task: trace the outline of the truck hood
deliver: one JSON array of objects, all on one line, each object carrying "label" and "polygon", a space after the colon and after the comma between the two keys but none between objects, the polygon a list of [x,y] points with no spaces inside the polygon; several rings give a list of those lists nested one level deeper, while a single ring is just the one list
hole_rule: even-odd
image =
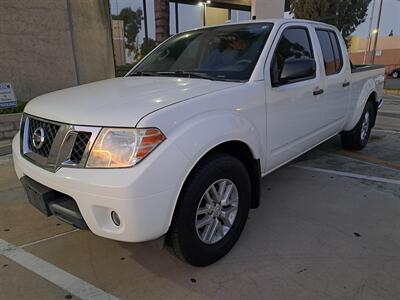
[{"label": "truck hood", "polygon": [[38,97],[29,102],[25,109],[26,113],[47,119],[75,125],[129,127],[135,126],[142,117],[156,110],[185,100],[242,84],[238,83],[198,79],[167,77],[123,77],[95,82],[46,94]]}]

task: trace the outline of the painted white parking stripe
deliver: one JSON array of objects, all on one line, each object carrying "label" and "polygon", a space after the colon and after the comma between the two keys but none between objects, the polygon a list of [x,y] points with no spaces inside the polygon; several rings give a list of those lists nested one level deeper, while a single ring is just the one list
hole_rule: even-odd
[{"label": "painted white parking stripe", "polygon": [[77,228],[63,233],[62,233],[46,238],[32,242],[28,243],[18,246],[19,248],[23,248],[38,244],[47,241],[52,240],[52,239],[67,235],[81,230]]},{"label": "painted white parking stripe", "polygon": [[293,167],[306,170],[319,172],[336,175],[348,177],[352,178],[361,179],[378,182],[400,185],[400,180],[397,180],[384,178],[372,176],[357,174],[345,172],[326,169],[311,167],[304,166],[300,165],[292,165],[292,168]]},{"label": "painted white parking stripe", "polygon": [[101,300],[105,299],[114,300],[119,300],[115,296],[111,295],[100,289],[63,270],[51,264],[46,261],[31,254],[19,247],[17,247],[1,239],[0,240],[0,254],[6,257],[43,278],[51,282],[57,286],[82,299],[92,299]]},{"label": "painted white parking stripe", "polygon": [[386,133],[399,134],[400,132],[400,131],[394,130],[383,129],[375,128],[371,131],[374,131]]}]

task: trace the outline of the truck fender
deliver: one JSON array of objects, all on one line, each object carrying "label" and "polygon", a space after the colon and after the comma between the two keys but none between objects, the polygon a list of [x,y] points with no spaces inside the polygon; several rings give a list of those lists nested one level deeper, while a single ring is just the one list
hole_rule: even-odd
[{"label": "truck fender", "polygon": [[[172,135],[167,137],[169,141],[173,143],[188,159],[190,162],[185,168],[175,202],[171,208],[171,212],[169,224],[171,224],[172,219],[179,196],[185,182],[191,172],[198,162],[210,151],[217,146],[229,141],[237,141],[245,143],[249,148],[253,155],[254,159],[263,159],[262,152],[262,144],[261,146],[262,137],[253,125],[246,119],[242,117],[238,113],[227,111],[216,111],[211,113],[209,112],[199,115],[192,119],[183,122],[179,127],[174,130]],[[263,160],[260,165],[263,166]]]},{"label": "truck fender", "polygon": [[374,80],[372,79],[368,79],[364,84],[356,103],[355,102],[353,111],[350,107],[350,112],[352,111],[354,112],[350,113],[345,124],[343,131],[351,131],[356,125],[361,117],[362,114],[367,101],[373,93],[376,93],[376,85]]}]

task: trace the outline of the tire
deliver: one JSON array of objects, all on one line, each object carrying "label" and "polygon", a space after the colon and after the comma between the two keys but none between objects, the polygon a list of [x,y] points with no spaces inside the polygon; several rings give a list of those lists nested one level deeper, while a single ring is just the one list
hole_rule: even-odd
[{"label": "tire", "polygon": [[[246,223],[249,211],[251,199],[251,184],[249,174],[241,161],[232,156],[225,154],[216,154],[202,161],[194,170],[185,183],[180,195],[173,219],[167,238],[167,244],[176,256],[182,260],[194,266],[208,266],[227,254],[237,241]],[[218,209],[218,199],[212,191],[213,185],[216,192],[227,191],[229,186],[231,191],[229,201],[221,201]],[[216,228],[215,234],[211,235],[213,226]],[[226,181],[225,189],[222,181]],[[203,223],[209,224],[201,227]],[[211,198],[206,196],[206,191]],[[227,227],[231,222],[231,228]]]},{"label": "tire", "polygon": [[365,107],[360,119],[354,129],[348,132],[341,133],[341,138],[342,148],[350,150],[361,150],[367,145],[373,124],[375,117],[376,111],[372,102],[368,101]]},{"label": "tire", "polygon": [[399,72],[396,71],[392,73],[392,78],[398,78],[399,76]]}]

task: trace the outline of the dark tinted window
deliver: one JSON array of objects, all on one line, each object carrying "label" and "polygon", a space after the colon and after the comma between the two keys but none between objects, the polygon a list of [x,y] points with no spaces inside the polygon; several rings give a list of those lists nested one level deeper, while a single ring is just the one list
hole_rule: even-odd
[{"label": "dark tinted window", "polygon": [[311,42],[306,28],[289,28],[284,31],[275,51],[275,52],[271,67],[271,73],[277,74],[279,78],[280,77],[283,67],[284,62],[288,60],[302,58],[306,57],[313,58],[313,54],[312,49]]},{"label": "dark tinted window", "polygon": [[329,33],[330,37],[333,47],[335,56],[335,60],[336,72],[340,72],[342,68],[343,62],[343,60],[340,46],[339,41],[336,34],[335,33],[330,31]]},{"label": "dark tinted window", "polygon": [[253,24],[246,24],[222,26],[195,30],[176,35],[157,48],[146,58],[142,61],[132,74],[150,73],[156,76],[182,76],[183,73],[193,73],[205,75],[216,80],[248,80],[262,51],[268,37],[273,26],[271,23],[255,23]]},{"label": "dark tinted window", "polygon": [[340,72],[342,65],[342,57],[340,51],[340,45],[338,44],[338,40],[335,33],[330,31],[324,30],[316,30],[317,34],[321,47],[323,55],[324,62],[326,75],[331,75]]}]

